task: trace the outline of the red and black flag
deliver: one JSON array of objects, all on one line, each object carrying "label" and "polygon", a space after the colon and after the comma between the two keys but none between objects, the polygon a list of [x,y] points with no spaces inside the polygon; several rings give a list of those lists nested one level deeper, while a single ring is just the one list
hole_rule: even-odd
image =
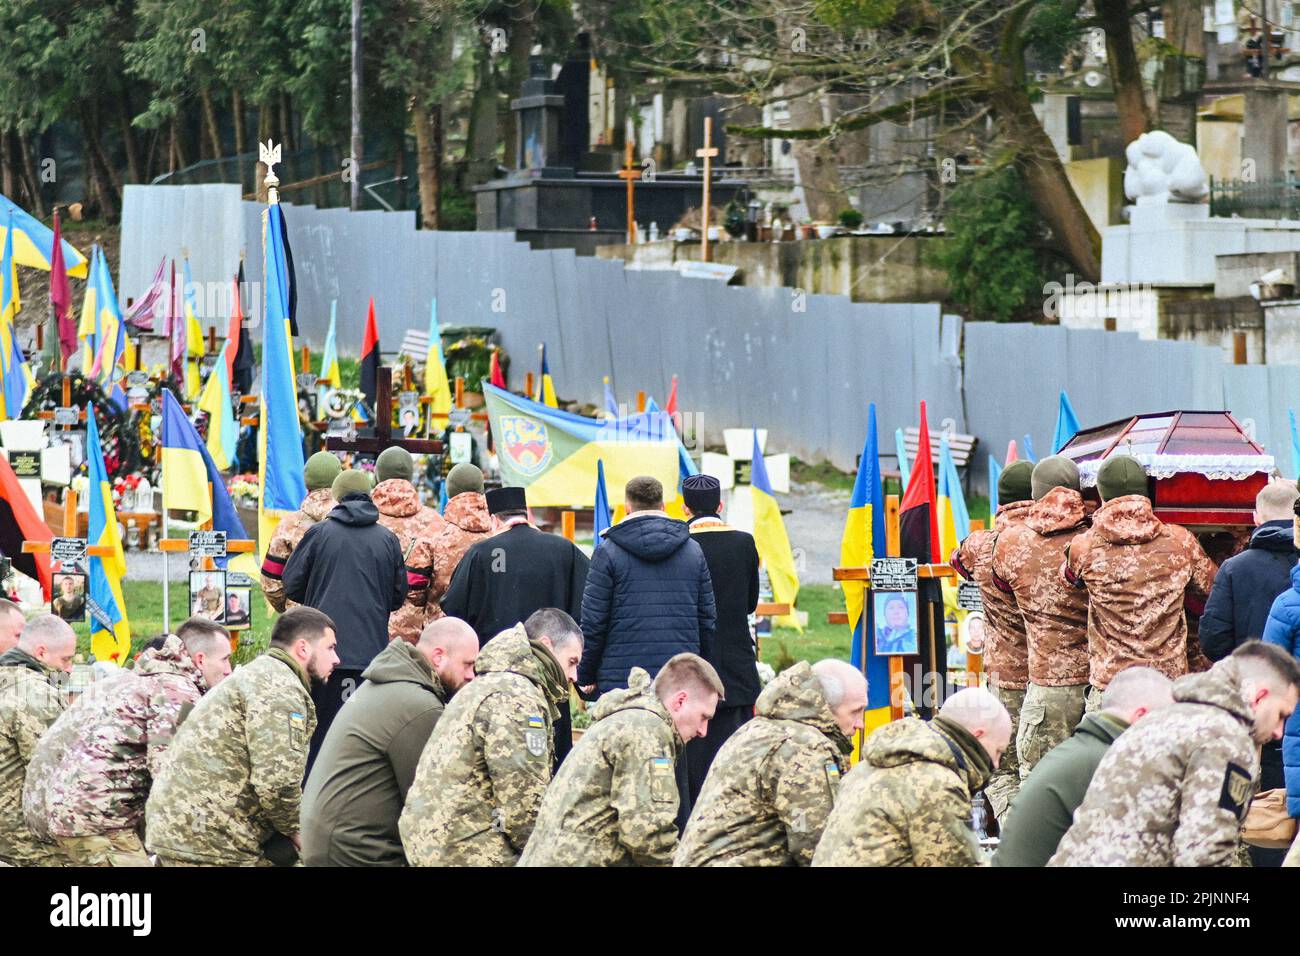
[{"label": "red and black flag", "polygon": [[935,474],[932,459],[925,402],[920,403],[920,428],[917,454],[911,469],[910,480],[901,503],[899,515],[901,556],[916,559],[920,565],[941,561],[937,515]]},{"label": "red and black flag", "polygon": [[[900,505],[899,520],[900,557],[917,559],[918,566],[942,562],[937,515],[936,486],[925,403],[921,401],[918,451],[911,467],[910,480]],[[912,697],[921,717],[931,718],[946,697],[946,643],[943,598],[939,579],[922,577],[918,582],[917,604],[918,656],[905,658],[904,668],[915,676],[912,682]]]},{"label": "red and black flag", "polygon": [[373,297],[369,301],[368,313],[360,359],[360,387],[371,410],[376,409],[377,395],[377,385],[380,367],[380,353]]},{"label": "red and black flag", "polygon": [[244,262],[241,260],[235,286],[236,300],[232,317],[232,337],[238,325],[237,345],[233,356],[228,359],[231,363],[231,379],[234,390],[243,395],[251,394],[255,368],[251,338],[243,328],[243,310],[242,306],[245,284]]}]

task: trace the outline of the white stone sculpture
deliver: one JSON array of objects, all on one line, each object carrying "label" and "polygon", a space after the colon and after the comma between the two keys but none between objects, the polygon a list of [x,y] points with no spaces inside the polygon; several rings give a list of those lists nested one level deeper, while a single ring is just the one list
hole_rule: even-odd
[{"label": "white stone sculpture", "polygon": [[1164,131],[1157,130],[1143,134],[1128,145],[1125,152],[1128,165],[1123,179],[1126,196],[1140,205],[1171,202],[1186,203],[1198,203],[1208,195],[1208,176],[1192,146],[1178,141]]}]

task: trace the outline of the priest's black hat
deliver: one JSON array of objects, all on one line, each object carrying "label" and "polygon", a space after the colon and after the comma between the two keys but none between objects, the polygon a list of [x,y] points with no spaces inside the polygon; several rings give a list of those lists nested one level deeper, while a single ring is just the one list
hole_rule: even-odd
[{"label": "priest's black hat", "polygon": [[485,495],[488,510],[491,515],[515,512],[525,512],[527,508],[525,490],[520,487],[502,487],[487,491]]},{"label": "priest's black hat", "polygon": [[682,483],[684,504],[695,514],[715,514],[721,501],[720,494],[720,482],[715,476],[702,474],[687,476]]}]

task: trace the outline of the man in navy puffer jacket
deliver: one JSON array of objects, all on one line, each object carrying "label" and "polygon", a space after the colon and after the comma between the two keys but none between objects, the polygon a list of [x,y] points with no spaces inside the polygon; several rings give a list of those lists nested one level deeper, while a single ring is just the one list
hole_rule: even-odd
[{"label": "man in navy puffer jacket", "polygon": [[586,643],[576,682],[588,695],[593,685],[600,694],[627,687],[630,670],[639,666],[652,676],[674,655],[685,652],[710,657],[716,617],[714,594],[706,560],[698,544],[692,540],[686,524],[665,514],[662,483],[651,477],[638,477],[628,481],[625,491],[627,518],[607,531],[592,557],[582,601],[581,625]]}]

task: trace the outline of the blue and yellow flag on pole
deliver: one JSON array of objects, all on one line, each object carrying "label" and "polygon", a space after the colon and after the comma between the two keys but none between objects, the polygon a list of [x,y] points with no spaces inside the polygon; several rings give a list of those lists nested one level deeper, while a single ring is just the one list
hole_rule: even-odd
[{"label": "blue and yellow flag on pole", "polygon": [[[16,264],[48,271],[52,268],[54,244],[54,231],[26,212],[6,197],[0,194],[0,232],[4,233],[3,242],[9,242],[11,233]],[[89,264],[86,257],[65,240],[61,240],[65,270],[68,276],[85,279],[88,275]]]},{"label": "blue and yellow flag on pole", "polygon": [[595,486],[591,476],[602,459],[608,484],[619,495],[627,481],[638,475],[650,475],[660,480],[667,492],[677,487],[679,472],[679,439],[667,413],[642,413],[615,420],[587,418],[560,411],[483,382],[488,417],[504,485],[526,487],[530,506],[593,507]]},{"label": "blue and yellow flag on pole", "polygon": [[[842,567],[868,567],[876,556],[885,556],[886,540],[883,477],[880,469],[876,409],[872,402],[869,406],[868,430],[852,494],[841,543],[840,563]],[[843,590],[852,638],[851,663],[863,671],[869,683],[864,735],[889,722],[891,716],[888,657],[875,655],[871,636],[871,613],[865,606],[866,584],[861,581],[843,581]]]},{"label": "blue and yellow flag on pole", "polygon": [[775,603],[789,603],[792,613],[774,618],[774,625],[803,630],[794,611],[799,589],[799,583],[793,555],[778,504],[775,498],[759,444],[757,429],[753,431],[753,456],[751,472],[751,491],[753,514],[753,535],[760,558],[767,571]]},{"label": "blue and yellow flag on pole", "polygon": [[112,661],[123,667],[129,657],[131,633],[121,586],[126,569],[124,553],[114,510],[112,493],[102,453],[93,405],[86,403],[87,439],[86,455],[88,475],[88,545],[111,548],[112,553],[107,556],[87,556],[89,582],[87,602],[90,619],[91,650],[98,661]]},{"label": "blue and yellow flag on pole", "polygon": [[198,309],[195,289],[191,274],[189,259],[185,257],[183,265],[183,303],[186,341],[185,376],[184,382],[186,398],[192,401],[198,397],[200,389],[199,361],[204,355],[203,333],[198,317]]},{"label": "blue and yellow flag on pole", "polygon": [[944,560],[970,534],[970,519],[963,491],[946,434],[940,438],[939,478],[937,496],[937,505],[940,541],[940,553],[937,560]]},{"label": "blue and yellow flag on pole", "polygon": [[306,496],[302,439],[299,424],[289,309],[290,283],[283,240],[282,212],[278,203],[271,203],[265,211],[263,222],[266,285],[260,402],[259,455],[259,554],[264,557],[276,526],[283,515],[298,509]]},{"label": "blue and yellow flag on pole", "polygon": [[198,402],[198,409],[209,414],[206,448],[219,471],[228,470],[236,459],[236,449],[238,438],[238,427],[233,412],[233,403],[228,375],[229,369],[227,361],[230,343],[227,339],[217,362],[213,366]]},{"label": "blue and yellow flag on pole", "polygon": [[1056,423],[1052,447],[1052,454],[1056,454],[1077,434],[1080,429],[1077,417],[1068,398],[1066,391],[1061,389],[1059,399],[1058,415]]},{"label": "blue and yellow flag on pole", "polygon": [[34,379],[17,338],[16,317],[21,307],[21,302],[14,248],[13,210],[10,211],[10,227],[6,232],[0,264],[0,381],[0,419],[17,419],[34,385]]},{"label": "blue and yellow flag on pole", "polygon": [[593,548],[599,548],[603,542],[603,534],[612,524],[604,473],[603,461],[598,459],[593,521]]},{"label": "blue and yellow flag on pole", "polygon": [[547,360],[545,342],[540,345],[541,355],[540,371],[537,386],[537,391],[534,397],[536,401],[552,408],[558,408],[558,402],[555,391]]},{"label": "blue and yellow flag on pole", "polygon": [[452,404],[452,399],[441,342],[441,335],[437,315],[437,302],[436,298],[431,301],[431,311],[429,331],[429,339],[426,356],[424,388],[425,394],[431,397],[430,413],[435,430],[440,431],[446,427]]}]

